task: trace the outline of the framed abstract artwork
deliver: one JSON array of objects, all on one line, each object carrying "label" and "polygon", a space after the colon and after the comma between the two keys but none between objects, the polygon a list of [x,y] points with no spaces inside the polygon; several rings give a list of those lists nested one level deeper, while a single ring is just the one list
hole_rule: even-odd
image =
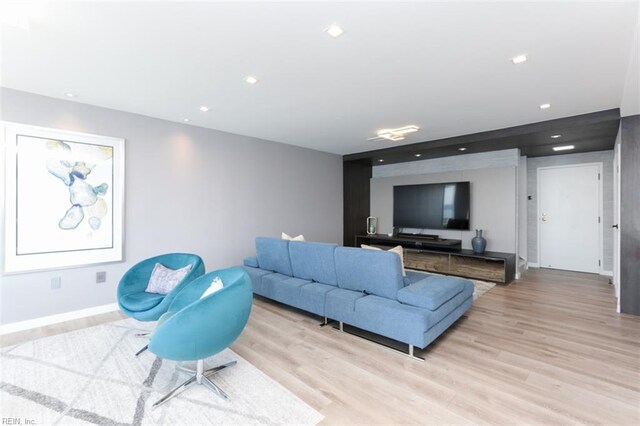
[{"label": "framed abstract artwork", "polygon": [[124,199],[124,139],[4,122],[3,129],[5,152],[5,240],[4,273],[15,273],[123,261]]}]

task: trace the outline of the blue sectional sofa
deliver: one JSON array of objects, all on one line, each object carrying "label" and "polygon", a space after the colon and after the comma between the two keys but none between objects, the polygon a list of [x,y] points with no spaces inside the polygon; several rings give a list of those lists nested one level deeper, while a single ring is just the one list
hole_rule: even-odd
[{"label": "blue sectional sofa", "polygon": [[396,253],[338,246],[334,244],[290,241],[263,237],[255,239],[256,256],[246,258],[243,266],[251,278],[254,293],[303,310],[408,344],[411,354],[414,346],[421,348],[426,347],[466,312],[472,306],[474,286],[469,280],[410,271],[403,277],[400,257]]}]

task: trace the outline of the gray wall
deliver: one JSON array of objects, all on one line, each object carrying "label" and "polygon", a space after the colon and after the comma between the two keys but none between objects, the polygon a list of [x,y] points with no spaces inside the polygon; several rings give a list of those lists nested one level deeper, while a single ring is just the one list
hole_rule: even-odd
[{"label": "gray wall", "polygon": [[621,182],[620,229],[620,312],[640,315],[640,188],[640,114],[623,118],[621,125],[621,153],[620,178]]},{"label": "gray wall", "polygon": [[[342,238],[342,160],[340,156],[222,132],[6,89],[2,89],[2,120],[123,138],[126,143],[125,262],[63,270],[2,276],[0,318],[2,324],[113,303],[119,278],[132,264],[159,253],[177,251],[195,252],[202,256],[208,270],[239,264],[243,257],[254,253],[253,240],[256,235],[279,236],[281,230],[293,235],[302,233],[310,240],[340,243]],[[95,284],[95,271],[107,271],[107,283]],[[62,277],[62,289],[50,290],[51,277]],[[0,216],[4,220],[4,204]]]},{"label": "gray wall", "polygon": [[379,233],[387,233],[392,232],[393,222],[393,185],[401,185],[460,181],[471,181],[471,231],[424,230],[425,233],[437,234],[445,238],[462,239],[463,248],[471,248],[471,240],[475,235],[474,229],[479,228],[485,230],[484,235],[487,240],[487,250],[516,253],[516,167],[507,167],[464,170],[402,176],[378,177],[371,178],[371,192],[370,205],[371,215],[378,218]]},{"label": "gray wall", "polygon": [[404,176],[442,172],[469,170],[512,166],[514,167],[518,166],[519,158],[519,149],[504,150],[471,154],[460,155],[402,163],[374,166],[372,174],[373,178],[381,177]]},{"label": "gray wall", "polygon": [[[527,158],[523,156],[519,157],[518,174],[518,202],[518,251],[519,257],[525,261],[527,260],[527,219],[528,215],[527,208]],[[520,268],[518,264],[518,271]],[[526,270],[526,264],[524,264]]]},{"label": "gray wall", "polygon": [[538,263],[537,246],[538,242],[537,233],[537,168],[555,166],[589,163],[603,163],[603,251],[603,271],[612,271],[613,265],[613,236],[612,232],[613,218],[613,166],[614,154],[613,150],[595,152],[530,158],[527,159],[528,193],[533,199],[528,201],[527,210],[528,214],[527,235],[528,254],[527,259],[529,263]]}]

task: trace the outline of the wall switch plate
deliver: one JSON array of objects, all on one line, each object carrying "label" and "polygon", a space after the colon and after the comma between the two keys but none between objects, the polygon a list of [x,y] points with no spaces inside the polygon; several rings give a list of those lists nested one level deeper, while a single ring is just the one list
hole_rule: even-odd
[{"label": "wall switch plate", "polygon": [[104,271],[100,271],[96,273],[96,283],[102,283],[106,282],[106,272]]},{"label": "wall switch plate", "polygon": [[53,277],[55,278],[51,278],[51,288],[52,290],[61,288],[61,277]]}]

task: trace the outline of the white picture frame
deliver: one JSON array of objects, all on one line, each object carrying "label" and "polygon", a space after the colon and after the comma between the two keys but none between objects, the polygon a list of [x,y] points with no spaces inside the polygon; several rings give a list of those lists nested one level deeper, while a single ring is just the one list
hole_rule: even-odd
[{"label": "white picture frame", "polygon": [[125,139],[7,122],[2,122],[4,145],[4,186],[5,192],[3,273],[10,274],[76,267],[104,263],[123,261],[124,225]]}]

